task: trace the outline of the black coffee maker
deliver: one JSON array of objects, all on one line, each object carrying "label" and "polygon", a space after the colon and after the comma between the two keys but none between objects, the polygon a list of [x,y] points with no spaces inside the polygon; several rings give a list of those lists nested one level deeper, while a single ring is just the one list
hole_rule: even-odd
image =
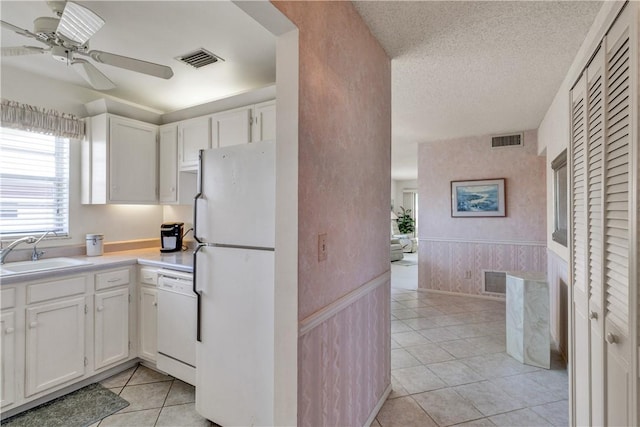
[{"label": "black coffee maker", "polygon": [[173,252],[182,250],[182,245],[183,229],[184,223],[180,222],[176,222],[172,223],[163,223],[161,226],[161,252]]}]

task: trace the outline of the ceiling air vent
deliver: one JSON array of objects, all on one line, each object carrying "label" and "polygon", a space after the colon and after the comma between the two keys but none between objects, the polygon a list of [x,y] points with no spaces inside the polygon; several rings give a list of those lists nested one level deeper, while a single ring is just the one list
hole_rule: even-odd
[{"label": "ceiling air vent", "polygon": [[493,148],[516,147],[523,147],[523,136],[522,132],[517,134],[495,136],[492,137],[491,146]]},{"label": "ceiling air vent", "polygon": [[216,63],[220,60],[225,61],[222,58],[206,50],[206,49],[201,48],[197,50],[184,55],[178,56],[176,59],[193,67],[198,69],[210,64]]}]

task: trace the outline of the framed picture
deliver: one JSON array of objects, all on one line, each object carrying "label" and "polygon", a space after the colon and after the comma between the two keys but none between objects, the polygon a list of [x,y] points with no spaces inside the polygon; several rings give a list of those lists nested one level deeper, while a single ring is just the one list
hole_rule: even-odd
[{"label": "framed picture", "polygon": [[455,181],[451,181],[451,201],[452,217],[506,217],[505,189],[505,178],[498,179]]}]

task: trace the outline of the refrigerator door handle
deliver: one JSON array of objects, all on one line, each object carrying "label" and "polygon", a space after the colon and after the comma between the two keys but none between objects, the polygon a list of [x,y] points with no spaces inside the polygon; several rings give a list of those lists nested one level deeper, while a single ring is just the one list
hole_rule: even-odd
[{"label": "refrigerator door handle", "polygon": [[[194,197],[193,227],[194,237],[197,243],[202,244],[202,240],[198,236],[198,228],[197,224],[198,210],[198,200],[202,198],[203,167],[203,150],[199,150],[198,161],[198,166],[197,189],[197,193]],[[195,260],[195,251],[194,253],[194,262]],[[195,262],[194,265],[195,268]]]},{"label": "refrigerator door handle", "polygon": [[197,255],[200,250],[208,244],[199,243],[193,253],[193,292],[195,293],[197,301],[196,326],[196,337],[198,342],[202,342],[201,337],[201,302],[202,290],[198,287],[197,272]]}]

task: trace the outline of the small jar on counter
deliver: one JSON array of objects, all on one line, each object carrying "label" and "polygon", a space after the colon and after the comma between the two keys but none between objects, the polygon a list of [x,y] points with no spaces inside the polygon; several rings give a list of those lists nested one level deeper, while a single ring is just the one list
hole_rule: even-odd
[{"label": "small jar on counter", "polygon": [[99,256],[103,255],[103,246],[104,234],[86,234],[86,256]]}]

